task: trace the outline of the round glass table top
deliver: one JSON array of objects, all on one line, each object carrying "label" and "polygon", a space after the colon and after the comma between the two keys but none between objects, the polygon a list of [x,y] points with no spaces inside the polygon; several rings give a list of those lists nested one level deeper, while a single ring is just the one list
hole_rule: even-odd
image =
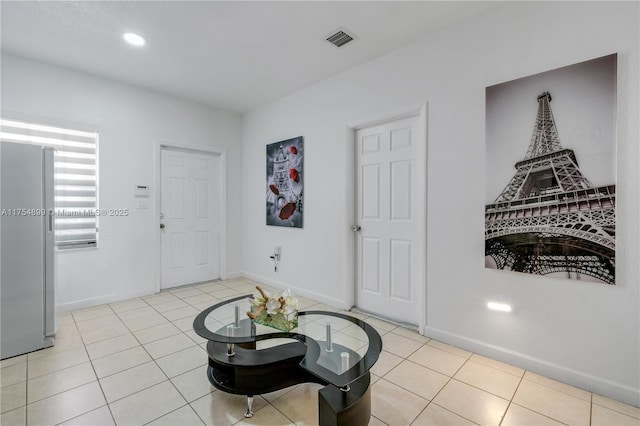
[{"label": "round glass table top", "polygon": [[306,344],[307,352],[300,365],[313,374],[328,382],[340,387],[346,386],[366,373],[377,360],[382,347],[382,343],[379,333],[367,323],[351,316],[327,311],[299,311],[297,319],[297,326],[288,331],[284,331],[254,322],[246,314],[251,311],[251,294],[228,300],[210,307],[199,314],[194,321],[194,329],[198,335],[211,341],[222,343],[256,343],[256,351],[295,339]]}]

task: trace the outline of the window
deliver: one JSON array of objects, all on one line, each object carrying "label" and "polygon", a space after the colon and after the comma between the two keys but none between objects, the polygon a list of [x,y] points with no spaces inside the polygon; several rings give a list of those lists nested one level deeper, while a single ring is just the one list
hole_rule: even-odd
[{"label": "window", "polygon": [[98,134],[94,132],[79,131],[0,118],[0,141],[41,145],[54,148],[54,190],[55,224],[55,243],[58,248],[96,247],[97,242],[98,222],[97,211],[97,156]]}]

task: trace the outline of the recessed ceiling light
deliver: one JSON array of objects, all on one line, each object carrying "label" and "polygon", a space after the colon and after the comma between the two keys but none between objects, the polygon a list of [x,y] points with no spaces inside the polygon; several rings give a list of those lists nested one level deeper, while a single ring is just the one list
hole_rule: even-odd
[{"label": "recessed ceiling light", "polygon": [[123,36],[124,40],[128,43],[134,46],[139,47],[146,45],[146,39],[138,34],[129,32],[130,33],[124,33]]}]

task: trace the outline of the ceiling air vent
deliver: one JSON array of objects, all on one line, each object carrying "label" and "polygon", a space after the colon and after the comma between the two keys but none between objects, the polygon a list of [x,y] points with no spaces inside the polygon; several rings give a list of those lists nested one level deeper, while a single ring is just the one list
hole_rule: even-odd
[{"label": "ceiling air vent", "polygon": [[343,30],[338,30],[338,31],[327,37],[326,40],[331,43],[337,47],[341,47],[355,39],[355,37],[349,34]]}]

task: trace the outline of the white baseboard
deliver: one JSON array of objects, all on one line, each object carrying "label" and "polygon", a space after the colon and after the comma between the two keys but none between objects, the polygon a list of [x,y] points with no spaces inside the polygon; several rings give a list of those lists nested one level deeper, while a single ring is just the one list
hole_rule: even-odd
[{"label": "white baseboard", "polygon": [[118,293],[75,301],[59,304],[56,306],[58,314],[61,314],[77,310],[91,307],[103,304],[111,303],[138,297],[152,295],[156,293],[155,287],[151,287],[144,289],[122,293]]},{"label": "white baseboard", "polygon": [[333,307],[341,309],[349,309],[352,307],[346,305],[344,301],[338,298],[330,297],[299,287],[295,285],[275,280],[252,273],[243,271],[242,276],[249,279],[263,283],[267,285],[275,287],[281,290],[290,289],[294,294],[294,295],[312,299]]},{"label": "white baseboard", "polygon": [[427,326],[424,330],[424,335],[451,345],[519,367],[532,372],[621,402],[638,407],[640,407],[640,389],[635,389],[626,385],[614,382],[552,363],[511,350]]}]

